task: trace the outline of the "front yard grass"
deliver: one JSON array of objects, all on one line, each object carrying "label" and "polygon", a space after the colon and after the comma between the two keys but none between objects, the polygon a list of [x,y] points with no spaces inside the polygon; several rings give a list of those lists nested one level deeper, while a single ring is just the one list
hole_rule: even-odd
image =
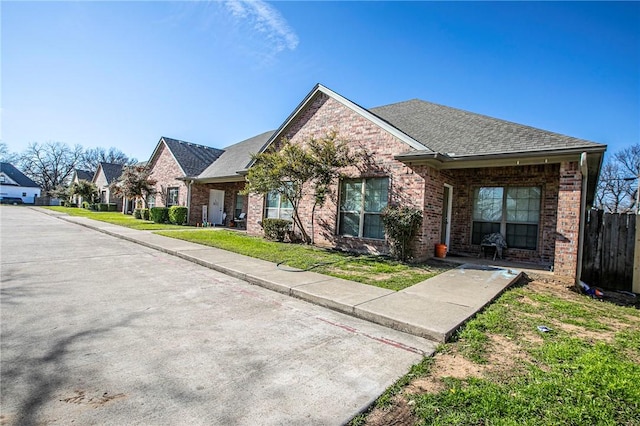
[{"label": "front yard grass", "polygon": [[232,231],[209,229],[189,229],[180,231],[160,231],[155,233],[162,235],[222,249],[276,263],[282,263],[284,267],[312,270],[319,273],[372,285],[397,291],[432,277],[453,267],[445,263],[436,261],[423,264],[410,265],[379,256],[358,255],[296,244],[291,244],[268,241],[260,237],[254,237]]},{"label": "front yard grass", "polygon": [[132,215],[126,215],[119,212],[104,212],[94,211],[82,208],[51,206],[44,208],[59,212],[65,213],[71,216],[80,216],[129,228],[140,230],[154,230],[177,229],[184,229],[187,227],[183,226],[166,224],[157,224],[153,222],[134,218]]},{"label": "front yard grass", "polygon": [[[453,342],[441,345],[434,358],[427,358],[380,397],[373,410],[352,420],[351,425],[492,425],[640,425],[640,310],[591,299],[570,291],[566,285],[539,279],[509,289],[483,312],[465,326]],[[553,331],[539,332],[537,325],[548,326]]]}]

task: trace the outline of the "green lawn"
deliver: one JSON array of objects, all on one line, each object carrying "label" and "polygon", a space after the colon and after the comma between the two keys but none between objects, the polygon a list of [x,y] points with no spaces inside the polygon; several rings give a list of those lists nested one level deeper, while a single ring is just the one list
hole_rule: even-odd
[{"label": "green lawn", "polygon": [[[351,425],[390,424],[399,417],[410,418],[410,422],[400,424],[454,425],[640,425],[640,311],[632,307],[622,307],[576,294],[568,290],[565,286],[534,282],[509,290],[461,330],[456,341],[441,346],[434,358],[426,359],[387,391],[378,401],[374,410],[353,420]],[[545,325],[553,330],[545,333],[538,331],[537,325]]]},{"label": "green lawn", "polygon": [[126,215],[119,212],[100,212],[89,210],[83,208],[63,207],[43,207],[55,211],[65,213],[71,216],[79,216],[108,223],[139,230],[155,230],[178,229],[188,229],[188,227],[168,224],[157,224],[151,221],[136,219],[131,215]]},{"label": "green lawn", "polygon": [[376,256],[357,255],[296,244],[279,243],[232,231],[209,229],[191,229],[178,232],[174,231],[159,231],[158,234],[218,248],[277,263],[283,262],[283,267],[310,269],[315,272],[359,282],[393,290],[400,290],[429,278],[451,268],[448,264],[438,262],[410,265],[394,261],[388,258]]}]

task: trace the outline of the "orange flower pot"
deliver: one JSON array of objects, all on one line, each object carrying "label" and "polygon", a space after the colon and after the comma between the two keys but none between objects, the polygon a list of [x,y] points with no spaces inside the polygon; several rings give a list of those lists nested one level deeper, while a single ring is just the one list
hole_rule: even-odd
[{"label": "orange flower pot", "polygon": [[444,244],[436,244],[435,247],[435,256],[439,258],[445,258],[446,256],[447,250],[447,246]]}]

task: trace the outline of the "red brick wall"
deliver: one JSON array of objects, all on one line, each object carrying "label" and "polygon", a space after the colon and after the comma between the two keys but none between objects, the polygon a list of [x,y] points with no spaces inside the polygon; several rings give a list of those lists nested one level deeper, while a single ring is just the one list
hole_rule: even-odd
[{"label": "red brick wall", "polygon": [[151,165],[152,172],[150,177],[157,181],[156,186],[156,206],[161,207],[165,207],[164,198],[166,198],[167,189],[171,187],[175,187],[179,188],[178,204],[181,206],[187,206],[187,186],[184,182],[175,178],[184,177],[184,174],[171,153],[163,142],[157,155],[156,159]]},{"label": "red brick wall", "polygon": [[[438,215],[442,207],[442,173],[424,166],[411,168],[392,158],[396,154],[412,150],[409,146],[335,100],[323,94],[318,94],[306,108],[282,133],[294,143],[303,143],[311,137],[318,138],[324,137],[331,130],[336,131],[339,137],[347,141],[351,151],[364,153],[364,159],[361,164],[343,171],[346,176],[355,177],[390,177],[390,203],[412,206],[421,209],[425,208],[425,213],[430,217]],[[345,237],[336,235],[338,204],[338,183],[336,180],[324,206],[316,209],[314,229],[314,238],[317,245],[342,248],[350,250],[377,253],[388,253],[388,246],[385,241],[363,238]],[[439,238],[440,224],[426,219],[418,237],[416,257],[421,258],[433,256],[433,245]],[[261,234],[262,230],[254,219],[263,215],[263,197],[251,196],[250,201],[248,233]],[[301,203],[300,214],[307,231],[311,233],[311,211],[313,203],[310,193]],[[439,197],[436,190],[425,194],[425,181],[430,179],[435,181],[427,187],[439,187]]]},{"label": "red brick wall", "polygon": [[558,207],[557,209],[558,215],[556,231],[555,263],[554,270],[555,274],[570,277],[575,277],[577,270],[580,213],[582,189],[582,175],[578,162],[564,162],[560,164],[559,177]]},{"label": "red brick wall", "polygon": [[[227,223],[234,217],[236,196],[240,190],[244,189],[245,182],[232,182],[229,183],[193,184],[191,188],[191,203],[189,217],[189,225],[195,225],[202,222],[202,205],[209,205],[209,196],[211,188],[225,191],[224,204],[224,211],[227,215]],[[244,210],[246,214],[247,211],[247,204],[245,201]]]},{"label": "red brick wall", "polygon": [[451,233],[450,250],[456,252],[477,255],[480,250],[480,246],[471,244],[472,217],[474,189],[479,187],[496,186],[536,186],[542,188],[540,218],[541,222],[538,235],[538,250],[508,249],[505,254],[506,259],[552,264],[554,257],[556,238],[556,214],[558,202],[557,196],[559,177],[559,164],[554,164],[541,165],[487,168],[450,170],[453,180],[453,208],[451,224]]}]

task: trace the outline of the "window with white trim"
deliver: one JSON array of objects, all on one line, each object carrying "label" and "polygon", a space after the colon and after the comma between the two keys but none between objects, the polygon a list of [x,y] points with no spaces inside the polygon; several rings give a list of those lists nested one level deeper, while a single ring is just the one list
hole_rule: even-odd
[{"label": "window with white trim", "polygon": [[177,187],[171,187],[167,189],[167,206],[165,207],[170,207],[176,205],[178,205],[179,199],[179,188]]},{"label": "window with white trim", "polygon": [[481,187],[474,190],[472,244],[480,244],[484,235],[496,232],[502,233],[506,238],[508,248],[519,248],[535,250],[537,248],[540,212],[541,189],[537,187]]},{"label": "window with white trim", "polygon": [[150,209],[155,207],[156,203],[156,196],[153,194],[149,194],[147,197],[147,207]]},{"label": "window with white trim", "polygon": [[342,235],[378,239],[384,239],[384,228],[381,217],[382,210],[387,206],[389,178],[378,178],[346,179],[341,181],[340,192],[340,205],[338,233]]},{"label": "window with white trim", "polygon": [[271,192],[266,195],[265,212],[265,218],[273,218],[291,220],[292,216],[293,210],[292,204],[283,196],[277,192]]}]

